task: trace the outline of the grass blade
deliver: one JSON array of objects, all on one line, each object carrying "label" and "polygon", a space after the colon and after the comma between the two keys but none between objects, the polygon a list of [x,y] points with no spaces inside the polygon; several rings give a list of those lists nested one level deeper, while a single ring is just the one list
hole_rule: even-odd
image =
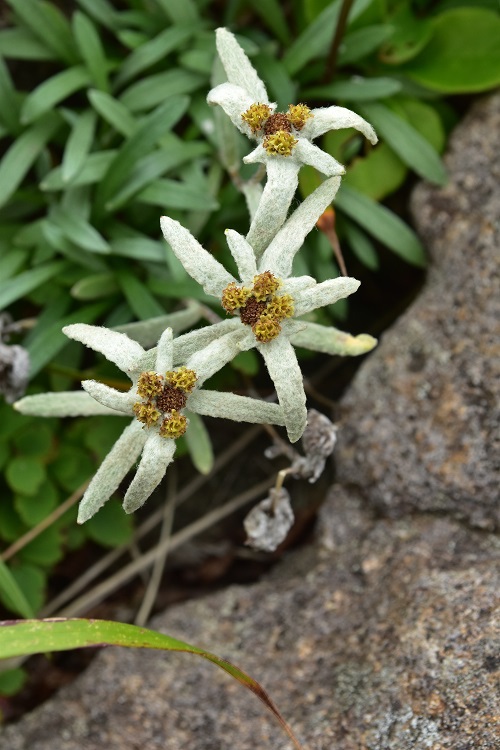
[{"label": "grass blade", "polygon": [[8,567],[0,559],[0,596],[7,607],[14,612],[26,618],[32,618],[34,613],[23,592],[20,588]]},{"label": "grass blade", "polygon": [[79,11],[73,14],[73,31],[79,51],[94,84],[99,90],[108,91],[108,79],[107,75],[108,63],[100,37],[92,21],[84,14]]},{"label": "grass blade", "polygon": [[88,71],[82,66],[75,66],[61,72],[53,76],[36,87],[32,93],[25,99],[21,112],[21,119],[22,123],[27,124],[39,118],[40,116],[54,108],[55,106],[78,90],[88,85],[90,81]]},{"label": "grass blade", "polygon": [[64,183],[70,182],[83,166],[86,160],[93,142],[96,123],[96,114],[91,110],[87,110],[79,116],[71,132],[67,141],[63,156],[61,168],[62,179]]},{"label": "grass blade", "polygon": [[13,279],[6,280],[0,282],[0,309],[3,309],[18,299],[28,294],[39,286],[67,268],[66,262],[62,261],[53,261],[37,268],[25,271]]}]

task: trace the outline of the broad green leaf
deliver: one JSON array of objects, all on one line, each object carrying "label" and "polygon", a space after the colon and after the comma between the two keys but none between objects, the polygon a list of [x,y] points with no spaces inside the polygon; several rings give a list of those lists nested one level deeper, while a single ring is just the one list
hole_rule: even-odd
[{"label": "broad green leaf", "polygon": [[53,223],[49,218],[41,222],[41,229],[43,236],[49,245],[54,248],[74,264],[95,272],[103,271],[107,266],[100,257],[94,253],[82,253],[81,248],[71,241],[68,238],[60,227]]},{"label": "broad green leaf", "polygon": [[249,3],[267,26],[280,41],[285,46],[290,43],[290,33],[283,9],[283,4],[277,0],[249,0]]},{"label": "broad green leaf", "polygon": [[[89,154],[85,160],[81,169],[71,182],[72,187],[84,186],[100,182],[116,155],[116,150],[107,150]],[[48,174],[46,176],[40,184],[41,189],[45,191],[61,191],[69,187],[63,180],[61,167],[57,167]]]},{"label": "broad green leaf", "polygon": [[386,77],[372,78],[363,78],[356,76],[349,80],[337,81],[333,83],[315,87],[308,89],[304,92],[304,97],[310,99],[318,98],[319,99],[354,101],[369,101],[389,97],[401,91],[402,85],[398,80]]},{"label": "broad green leaf", "polygon": [[0,598],[7,607],[12,611],[26,618],[30,618],[34,616],[34,612],[12,573],[2,560],[0,560]]},{"label": "broad green leaf", "polygon": [[38,457],[43,460],[47,457],[53,446],[54,438],[53,432],[48,425],[37,423],[35,430],[33,424],[28,425],[23,429],[16,433],[13,439],[14,446],[17,452],[26,457]]},{"label": "broad green leaf", "polygon": [[2,255],[0,255],[0,279],[5,281],[15,275],[24,264],[27,258],[27,251],[20,249],[14,249],[10,251],[2,251]]},{"label": "broad green leaf", "polygon": [[8,3],[36,37],[48,47],[56,56],[70,65],[76,62],[76,53],[69,23],[63,13],[58,9],[54,3],[46,0],[37,0],[37,2],[27,2],[27,0],[7,0]]},{"label": "broad green leaf", "polygon": [[82,168],[88,156],[93,141],[96,123],[96,114],[91,110],[87,110],[78,117],[67,140],[63,156],[61,168],[61,176],[64,183],[70,182],[73,178]]},{"label": "broad green leaf", "polygon": [[7,58],[30,60],[53,60],[57,57],[50,48],[30,32],[29,29],[19,27],[17,28],[8,28],[0,30],[0,55]]},{"label": "broad green leaf", "polygon": [[107,547],[115,547],[126,544],[131,541],[134,525],[132,516],[124,513],[120,502],[112,498],[99,510],[101,511],[85,523],[85,531],[89,538],[101,545]]},{"label": "broad green leaf", "polygon": [[83,448],[68,444],[61,444],[57,458],[49,465],[49,472],[52,478],[55,479],[62,489],[68,492],[72,492],[79,487],[95,473],[95,467],[93,462]]},{"label": "broad green leaf", "polygon": [[136,238],[118,238],[111,240],[111,250],[113,254],[138,260],[145,262],[150,261],[154,262],[165,263],[167,248],[166,244],[162,242],[154,241],[147,237],[138,237]]},{"label": "broad green leaf", "polygon": [[172,127],[185,112],[189,102],[188,97],[172,97],[166,101],[152,113],[145,118],[141,125],[119,150],[102,181],[96,196],[97,205],[105,206],[108,201],[113,198],[121,188],[124,181],[132,171],[137,160],[149,153],[157,143]]},{"label": "broad green leaf", "polygon": [[388,24],[378,24],[364,27],[348,33],[344,37],[339,49],[338,62],[339,66],[351,64],[360,60],[375,52],[380,46],[384,42],[392,36],[394,29]]},{"label": "broad green leaf", "polygon": [[375,149],[371,149],[365,157],[355,159],[349,168],[343,181],[347,184],[376,201],[380,201],[398,189],[403,183],[408,173],[407,169],[401,160],[385,143],[381,143]]},{"label": "broad green leaf", "polygon": [[359,224],[370,234],[386,245],[398,255],[411,264],[424,268],[426,264],[425,252],[420,241],[414,232],[398,217],[388,209],[372,200],[351,187],[343,184],[336,197],[335,203],[338,208]]},{"label": "broad green leaf", "polygon": [[153,182],[136,196],[136,200],[144,203],[166,209],[194,210],[211,211],[216,210],[219,204],[205,192],[192,187],[188,184],[169,179],[160,179]]},{"label": "broad green leaf", "polygon": [[12,623],[6,622],[2,623],[2,637],[0,641],[0,659],[37,653],[41,653],[93,646],[112,645],[133,648],[141,647],[150,649],[178,651],[194,654],[204,658],[216,665],[254,693],[276,718],[297,749],[301,750],[300,744],[272,701],[260,684],[233,664],[211,653],[161,633],[128,624],[99,620],[67,619],[56,619]]},{"label": "broad green leaf", "polygon": [[36,458],[30,457],[17,456],[10,461],[6,469],[5,476],[8,484],[13,491],[27,495],[32,496],[37,493],[45,479],[46,474],[44,465]]},{"label": "broad green leaf", "polygon": [[40,487],[35,497],[17,494],[14,499],[14,506],[19,515],[26,525],[30,527],[34,527],[48,516],[51,511],[58,505],[59,494],[53,483],[47,478]]},{"label": "broad green leaf", "polygon": [[23,668],[14,668],[0,672],[0,695],[5,696],[11,696],[19,692],[25,683],[27,678],[27,674]]},{"label": "broad green leaf", "polygon": [[192,72],[180,69],[174,69],[147,77],[132,85],[119,97],[122,104],[133,112],[140,112],[155,107],[170,97],[191,93],[202,85],[206,83],[206,77]]},{"label": "broad green leaf", "polygon": [[120,134],[127,138],[131,137],[133,133],[137,130],[138,125],[137,121],[128,108],[122,103],[105,92],[93,89],[88,92],[89,101],[97,112],[107,122]]},{"label": "broad green leaf", "polygon": [[92,21],[83,13],[77,11],[72,15],[73,32],[80,54],[94,84],[99,90],[108,91],[108,79],[107,75],[108,63],[100,37]]},{"label": "broad green leaf", "polygon": [[19,96],[16,91],[11,78],[8,68],[0,56],[0,119],[10,133],[14,134],[17,133],[19,126]]},{"label": "broad green leaf", "polygon": [[83,249],[92,252],[104,254],[108,254],[110,250],[109,244],[99,232],[88,222],[80,216],[73,212],[71,214],[67,209],[57,206],[52,211],[50,217],[53,221],[63,232],[67,238]]},{"label": "broad green leaf", "polygon": [[434,106],[428,103],[415,98],[405,97],[398,97],[387,103],[391,108],[395,112],[412,124],[415,129],[431,144],[438,153],[442,153],[446,144],[446,132],[440,115]]},{"label": "broad green leaf", "polygon": [[349,244],[355,256],[369,269],[375,271],[379,269],[379,258],[374,245],[366,233],[353,223],[349,221],[345,220],[345,231]]},{"label": "broad green leaf", "polygon": [[156,0],[157,5],[162,9],[167,17],[174,25],[194,22],[199,19],[195,1],[193,0]]},{"label": "broad green leaf", "polygon": [[197,414],[186,411],[186,415],[189,420],[189,426],[185,434],[186,441],[189,453],[195,467],[201,474],[207,474],[211,471],[214,461],[214,457],[212,445],[209,434],[201,417]]},{"label": "broad green leaf", "polygon": [[0,504],[0,538],[10,543],[14,542],[18,539],[27,531],[27,527],[22,521],[14,508],[10,497],[3,500]]},{"label": "broad green leaf", "polygon": [[401,3],[394,14],[390,16],[389,22],[393,29],[393,33],[389,41],[380,50],[379,57],[384,63],[395,65],[401,64],[411,59],[424,49],[429,42],[433,33],[431,21],[427,18],[417,18],[409,4]]},{"label": "broad green leaf", "polygon": [[165,59],[168,54],[182,45],[191,37],[196,29],[192,24],[181,26],[175,25],[164,30],[157,36],[138,47],[129,54],[124,60],[116,76],[114,83],[116,87],[120,87],[143,72],[143,71],[160,61]]},{"label": "broad green leaf", "polygon": [[85,301],[106,298],[118,292],[119,288],[115,277],[113,273],[105,272],[87,276],[75,283],[71,289],[71,296],[79,300]]},{"label": "broad green leaf", "polygon": [[23,547],[19,555],[23,562],[34,565],[44,567],[51,567],[61,559],[63,555],[62,548],[62,539],[60,531],[55,525],[51,525],[39,534],[31,541]]},{"label": "broad green leaf", "polygon": [[[288,48],[283,57],[283,62],[290,75],[295,75],[312,59],[324,56],[327,52],[331,43],[342,4],[341,0],[335,0],[300,34]],[[355,0],[349,14],[349,23],[353,23],[365,9],[371,4],[373,0]]]},{"label": "broad green leaf", "polygon": [[50,138],[54,135],[62,123],[60,116],[55,113],[49,113],[19,136],[7,150],[0,161],[0,207],[4,206],[19,186]]},{"label": "broad green leaf", "polygon": [[397,115],[384,105],[376,103],[371,103],[358,106],[360,113],[373,125],[379,136],[386,141],[389,145],[407,165],[423,178],[440,185],[444,185],[447,180],[447,174],[439,155],[432,145],[408,122]]},{"label": "broad green leaf", "polygon": [[500,15],[481,8],[465,7],[443,13],[432,19],[433,36],[423,51],[401,68],[405,73],[420,84],[432,90],[452,94],[484,91],[500,84]]},{"label": "broad green leaf", "polygon": [[142,320],[163,315],[165,312],[164,308],[159,304],[144,284],[133,274],[125,270],[119,270],[116,275],[117,280],[129,305],[138,319]]},{"label": "broad green leaf", "polygon": [[27,600],[32,609],[35,613],[41,608],[44,602],[46,583],[46,574],[37,566],[22,562],[12,567],[12,574]]},{"label": "broad green leaf", "polygon": [[28,95],[23,104],[21,112],[21,121],[26,124],[38,119],[44,114],[49,111],[66,98],[80,89],[89,85],[90,81],[89,75],[86,69],[82,66],[75,66],[56,74],[36,87],[32,93]]},{"label": "broad green leaf", "polygon": [[13,279],[4,281],[0,281],[0,309],[5,308],[13,302],[29,293],[55,276],[68,268],[66,262],[62,261],[53,261],[34,269],[23,272]]}]

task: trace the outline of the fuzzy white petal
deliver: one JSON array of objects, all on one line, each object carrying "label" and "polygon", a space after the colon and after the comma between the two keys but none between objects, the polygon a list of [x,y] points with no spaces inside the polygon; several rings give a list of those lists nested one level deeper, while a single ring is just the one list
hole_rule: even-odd
[{"label": "fuzzy white petal", "polygon": [[137,342],[132,340],[125,334],[110,330],[102,327],[85,324],[74,324],[66,326],[62,329],[66,336],[80,342],[96,351],[100,352],[110,361],[114,362],[122,371],[126,373],[134,369],[137,361],[144,353],[144,349]]},{"label": "fuzzy white petal", "polygon": [[242,115],[255,101],[244,89],[231,83],[224,83],[217,86],[208,93],[207,100],[208,104],[213,105],[219,105],[228,116],[235,127],[246,136],[255,140],[255,136],[246,121],[242,119]]},{"label": "fuzzy white petal", "polygon": [[247,56],[237,41],[234,35],[225,28],[220,28],[216,30],[216,40],[217,50],[230,83],[240,86],[245,89],[248,93],[256,102],[265,103],[269,102],[266,89],[264,84],[251,64]]},{"label": "fuzzy white petal", "polygon": [[373,144],[377,143],[378,138],[372,126],[365,120],[357,114],[346,108],[335,106],[313,109],[312,111],[313,117],[307,120],[301,131],[301,135],[312,140],[329,131],[347,128],[354,128],[359,131]]},{"label": "fuzzy white petal", "polygon": [[282,286],[280,289],[280,293],[285,293],[293,296],[303,290],[316,285],[316,280],[312,277],[305,275],[303,276],[285,278]]},{"label": "fuzzy white petal", "polygon": [[137,400],[135,395],[132,391],[122,392],[116,390],[100,382],[93,380],[84,380],[81,385],[91,397],[104,406],[127,415],[133,415],[133,403]]},{"label": "fuzzy white petal", "polygon": [[[239,344],[241,339],[245,337],[247,332],[245,326],[240,322],[239,328],[213,341],[204,348],[196,352],[186,362],[186,367],[195,371],[198,377],[197,383],[198,387],[206,380],[221,369],[226,364],[234,358],[241,350]],[[188,408],[192,409],[188,401]]]},{"label": "fuzzy white petal", "polygon": [[68,417],[102,415],[110,415],[121,416],[116,411],[97,402],[87,393],[83,391],[73,391],[69,392],[62,392],[39,394],[25,397],[13,404],[14,409],[25,415],[45,417]]},{"label": "fuzzy white petal", "polygon": [[288,157],[269,157],[264,149],[260,147],[266,156],[267,172],[267,179],[260,202],[251,223],[247,236],[247,240],[254,250],[256,257],[260,258],[268,245],[273,239],[285,221],[298,184],[298,173],[301,165]]},{"label": "fuzzy white petal", "polygon": [[168,466],[172,461],[175,450],[175,440],[161,437],[158,433],[150,431],[144,446],[141,459],[135,475],[125,495],[123,506],[126,513],[132,513],[143,505],[160,482],[164,476]]},{"label": "fuzzy white petal", "polygon": [[372,350],[377,344],[377,340],[368,334],[361,334],[354,336],[350,334],[339,330],[333,327],[329,327],[306,321],[302,321],[303,325],[302,329],[290,336],[290,340],[293,345],[330,355],[353,356],[358,356],[366,353]]},{"label": "fuzzy white petal", "polygon": [[330,155],[313,144],[304,137],[299,137],[298,142],[294,149],[294,155],[302,164],[306,164],[312,166],[326,176],[332,176],[343,175],[345,172],[345,167]]},{"label": "fuzzy white petal", "polygon": [[226,229],[225,233],[227,242],[232,255],[236,263],[242,284],[247,284],[252,281],[257,272],[257,267],[254,252],[251,246],[244,237],[234,230]]},{"label": "fuzzy white petal", "polygon": [[158,342],[156,353],[155,371],[161,374],[171,370],[173,366],[173,337],[171,328],[167,328],[162,334]]},{"label": "fuzzy white petal", "polygon": [[238,395],[237,394],[206,390],[201,390],[193,393],[189,399],[189,409],[200,415],[209,416],[253,423],[264,423],[282,425],[286,424],[281,406],[256,399]]},{"label": "fuzzy white petal", "polygon": [[326,180],[303,201],[286,222],[266,249],[259,264],[259,272],[270,269],[280,278],[286,278],[291,274],[293,259],[303,243],[305,238],[315,225],[319,218],[332,201],[336,194],[340,185],[340,177],[336,176]]},{"label": "fuzzy white petal", "polygon": [[296,442],[302,435],[307,423],[306,399],[303,386],[302,373],[293,347],[284,335],[280,335],[276,339],[264,344],[258,344],[257,347],[264,359],[270,376],[273,381],[278,398],[279,404],[283,409],[288,436],[291,442]]},{"label": "fuzzy white petal", "polygon": [[236,317],[222,320],[212,325],[201,328],[175,338],[173,342],[173,353],[174,365],[183,364],[198,351],[217,339],[229,332],[239,329],[241,325],[240,319]]},{"label": "fuzzy white petal", "polygon": [[356,279],[348,277],[339,277],[320,283],[315,286],[302,291],[295,298],[295,315],[299,316],[318,308],[333,304],[339,300],[345,298],[356,291],[360,287],[360,282]]},{"label": "fuzzy white petal", "polygon": [[189,301],[185,308],[172,313],[140,321],[125,324],[121,326],[115,326],[112,330],[126,334],[145,348],[147,348],[155,346],[161,334],[167,327],[171,327],[174,333],[179,333],[188,329],[197,323],[203,316],[203,308],[197,301]]},{"label": "fuzzy white petal", "polygon": [[104,460],[86,491],[79,506],[78,517],[78,523],[83,523],[91,518],[104,504],[116,490],[140,454],[146,441],[147,433],[135,419],[124,431]]},{"label": "fuzzy white petal", "polygon": [[178,222],[168,217],[161,217],[161,228],[165,239],[186,270],[204,289],[205,293],[219,297],[226,286],[231,282],[235,280],[217,260],[201,246],[191,233]]}]

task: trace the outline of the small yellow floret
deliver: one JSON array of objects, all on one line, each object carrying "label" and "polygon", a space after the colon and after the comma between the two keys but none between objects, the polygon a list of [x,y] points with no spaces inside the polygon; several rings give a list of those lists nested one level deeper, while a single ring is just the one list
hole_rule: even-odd
[{"label": "small yellow floret", "polygon": [[176,371],[170,371],[166,373],[166,381],[175,388],[180,389],[186,393],[190,393],[195,386],[198,377],[194,371],[182,366]]},{"label": "small yellow floret", "polygon": [[253,286],[251,291],[252,295],[259,301],[263,301],[269,296],[275,293],[281,285],[281,280],[276,277],[269,271],[266,271],[255,276],[253,280]]},{"label": "small yellow floret", "polygon": [[176,439],[182,436],[186,432],[187,426],[187,420],[184,415],[175,410],[172,410],[171,415],[163,421],[160,427],[159,433],[161,437]]},{"label": "small yellow floret", "polygon": [[276,338],[281,331],[281,326],[277,319],[264,313],[259,319],[257,323],[252,328],[252,329],[258,341],[262,343],[266,343]]},{"label": "small yellow floret", "polygon": [[293,136],[292,134],[280,129],[280,131],[266,137],[263,142],[263,146],[267,153],[271,155],[287,156],[291,155],[293,149],[298,142]]},{"label": "small yellow floret", "polygon": [[265,314],[275,318],[279,321],[293,316],[294,312],[294,302],[292,297],[287,294],[279,296],[274,296],[268,304],[266,308]]},{"label": "small yellow floret", "polygon": [[251,105],[241,116],[244,121],[248,124],[252,131],[254,133],[261,129],[265,122],[271,114],[271,108],[265,104],[256,103]]},{"label": "small yellow floret", "polygon": [[137,394],[143,398],[151,398],[157,395],[161,392],[163,386],[162,377],[153,371],[145,371],[147,372],[142,372],[138,379],[137,386]]},{"label": "small yellow floret", "polygon": [[304,126],[307,120],[314,116],[310,109],[306,105],[302,104],[295,105],[289,105],[287,116],[290,122],[296,130],[301,130]]},{"label": "small yellow floret", "polygon": [[133,407],[134,413],[138,421],[144,424],[145,426],[150,427],[156,423],[161,415],[159,409],[158,411],[152,403],[146,403],[136,402]]},{"label": "small yellow floret", "polygon": [[237,286],[235,282],[232,282],[223,290],[221,302],[223,308],[228,312],[233,312],[237,309],[244,306],[250,295],[250,290],[243,287]]}]

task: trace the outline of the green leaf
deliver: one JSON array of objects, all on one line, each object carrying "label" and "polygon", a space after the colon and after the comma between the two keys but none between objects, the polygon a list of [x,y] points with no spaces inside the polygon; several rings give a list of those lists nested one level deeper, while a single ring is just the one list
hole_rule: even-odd
[{"label": "green leaf", "polygon": [[399,65],[411,59],[424,49],[431,39],[433,32],[430,19],[416,17],[408,3],[401,3],[394,14],[390,16],[389,22],[394,32],[389,42],[382,47],[378,56],[386,64]]},{"label": "green leaf", "polygon": [[88,454],[81,449],[67,444],[63,444],[55,461],[50,464],[49,469],[50,474],[55,478],[62,489],[68,492],[72,492],[80,486],[92,476],[95,471],[95,467]]},{"label": "green leaf", "polygon": [[68,211],[60,206],[56,206],[52,211],[50,217],[55,224],[61,229],[67,238],[83,249],[92,252],[104,254],[110,253],[110,248],[109,244],[99,232],[88,222],[80,216],[73,212]]},{"label": "green leaf", "polygon": [[113,254],[138,260],[145,262],[149,261],[154,262],[165,263],[167,251],[167,247],[165,243],[152,240],[146,236],[134,238],[119,238],[111,240],[111,249]]},{"label": "green leaf", "polygon": [[0,672],[0,695],[5,696],[10,696],[14,695],[20,691],[25,683],[27,678],[27,674],[23,668],[14,668]]},{"label": "green leaf", "polygon": [[12,567],[12,574],[26,598],[33,611],[36,612],[41,608],[44,602],[46,582],[46,574],[38,566],[34,566],[23,562]]},{"label": "green leaf", "polygon": [[16,450],[25,457],[38,457],[42,459],[46,458],[53,446],[54,436],[52,429],[46,424],[36,423],[36,428],[34,424],[30,424],[16,433],[13,439],[13,443]]},{"label": "green leaf", "polygon": [[94,274],[87,276],[75,283],[71,289],[71,296],[76,299],[85,301],[106,298],[114,294],[119,291],[119,287],[113,273],[106,272],[104,273]]},{"label": "green leaf", "polygon": [[394,29],[388,24],[379,24],[364,27],[346,34],[343,39],[339,50],[338,61],[339,66],[350,64],[361,60],[376,51],[382,43],[392,36]]},{"label": "green leaf", "polygon": [[23,521],[30,528],[35,526],[47,517],[54,509],[57,505],[59,497],[59,493],[53,483],[47,478],[40,487],[35,497],[17,494],[14,499],[14,507]]},{"label": "green leaf", "polygon": [[21,520],[14,508],[10,498],[5,498],[0,504],[0,537],[7,542],[13,542],[20,538],[27,530],[26,526]]},{"label": "green leaf", "polygon": [[150,318],[163,315],[165,311],[152,295],[145,285],[134,275],[128,271],[124,270],[118,270],[116,277],[119,284],[131,309],[139,320],[146,320]]},{"label": "green leaf", "polygon": [[267,26],[280,41],[284,45],[290,44],[290,33],[286,19],[282,8],[282,4],[276,0],[249,0],[249,3]]},{"label": "green leaf", "polygon": [[207,474],[211,471],[214,461],[214,457],[212,445],[209,434],[201,417],[197,414],[190,412],[186,412],[189,422],[189,426],[185,434],[188,450],[195,468],[202,474]]},{"label": "green leaf", "polygon": [[23,547],[19,554],[23,562],[37,566],[50,567],[59,561],[63,557],[61,535],[59,529],[52,525],[40,533],[31,541]]},{"label": "green leaf", "polygon": [[100,512],[90,519],[85,525],[85,530],[89,538],[101,545],[107,547],[115,547],[129,543],[131,540],[134,526],[132,516],[125,514],[121,506],[120,502],[112,498],[101,508]]},{"label": "green leaf", "polygon": [[[75,187],[93,184],[100,182],[116,155],[116,150],[113,149],[89,154],[85,160],[81,169],[71,181],[71,186]],[[64,190],[69,186],[63,180],[61,167],[57,167],[45,176],[39,187],[45,191],[55,191]]]},{"label": "green leaf", "polygon": [[0,207],[4,206],[17,189],[45,146],[47,142],[56,132],[62,123],[60,116],[55,113],[48,113],[47,115],[19,136],[7,150],[3,156],[0,165]]},{"label": "green leaf", "polygon": [[95,86],[100,90],[108,91],[108,79],[107,75],[108,63],[100,37],[92,21],[83,13],[76,11],[72,16],[73,31],[78,48],[86,67]]},{"label": "green leaf", "polygon": [[140,647],[159,650],[181,651],[201,656],[216,665],[254,693],[277,719],[297,750],[301,750],[301,746],[272,701],[259,683],[234,665],[209,652],[176,639],[165,634],[128,624],[99,620],[67,619],[56,619],[2,624],[2,637],[0,641],[0,660],[17,656],[93,646],[111,645],[136,648]]},{"label": "green leaf", "polygon": [[42,42],[60,59],[71,65],[76,61],[76,53],[69,24],[63,13],[51,2],[44,0],[37,0],[37,2],[27,2],[27,0],[7,0],[8,4],[14,9],[16,13],[35,36]]},{"label": "green leaf", "polygon": [[164,60],[169,53],[177,49],[187,41],[193,34],[196,29],[192,24],[182,26],[173,26],[164,30],[157,36],[141,45],[130,53],[124,60],[115,78],[115,86],[119,87],[141,74],[145,70],[160,61]]},{"label": "green leaf", "polygon": [[105,27],[113,31],[120,26],[120,15],[107,0],[77,0],[77,2],[92,18]]},{"label": "green leaf", "polygon": [[432,19],[433,35],[429,43],[420,54],[401,68],[405,73],[420,84],[432,90],[451,94],[477,92],[492,88],[500,83],[500,15],[480,8],[465,7],[443,13]]},{"label": "green leaf", "polygon": [[386,245],[398,255],[411,264],[421,267],[425,267],[426,263],[425,251],[416,234],[398,217],[385,207],[375,202],[351,187],[343,184],[336,197],[335,203],[338,208],[359,224],[370,234]]},{"label": "green leaf", "polygon": [[48,112],[65,99],[80,89],[89,85],[90,81],[89,75],[86,69],[82,66],[75,66],[56,74],[36,87],[32,93],[28,95],[23,104],[21,112],[21,120],[23,124],[28,124],[40,118],[40,116]]},{"label": "green leaf", "polygon": [[198,20],[198,12],[194,0],[156,0],[157,3],[164,12],[168,19],[174,24],[191,23]]},{"label": "green leaf", "polygon": [[316,98],[320,99],[354,101],[366,101],[384,98],[391,96],[402,90],[402,84],[398,80],[386,77],[372,78],[362,78],[357,76],[350,79],[307,89],[304,93],[304,97],[308,99],[312,99]]},{"label": "green leaf", "polygon": [[38,39],[27,29],[21,27],[17,28],[8,28],[0,30],[0,55],[6,58],[41,61],[42,60],[54,60],[56,57],[49,47]]},{"label": "green leaf", "polygon": [[408,173],[407,169],[400,158],[384,143],[371,150],[365,157],[355,159],[349,168],[343,182],[378,202],[392,193],[402,185]]},{"label": "green leaf", "polygon": [[167,98],[190,93],[194,91],[206,82],[206,77],[192,72],[180,69],[175,69],[149,76],[136,83],[132,84],[120,97],[122,104],[133,112],[140,112],[157,106]]},{"label": "green leaf", "polygon": [[10,133],[15,134],[19,127],[19,96],[16,91],[10,76],[9,71],[2,58],[0,56],[0,100],[1,104],[0,111],[0,119]]},{"label": "green leaf", "polygon": [[345,232],[350,246],[355,256],[369,269],[375,271],[380,267],[379,258],[373,243],[367,235],[357,226],[349,221],[345,220]]},{"label": "green leaf", "polygon": [[442,153],[446,144],[446,132],[440,115],[434,106],[428,103],[414,98],[406,97],[399,97],[387,103],[391,108],[395,112],[412,124],[415,129],[431,144],[438,153]]},{"label": "green leaf", "polygon": [[286,110],[289,104],[296,100],[296,94],[297,86],[291,79],[282,61],[268,55],[262,53],[254,58],[253,62],[261,78],[266,81],[266,84],[273,100],[277,102],[279,109]]},{"label": "green leaf", "polygon": [[27,457],[19,456],[12,459],[9,463],[6,469],[5,475],[7,482],[13,491],[23,494],[31,496],[35,495],[39,490],[46,477],[45,467],[41,462],[32,457]]},{"label": "green leaf", "polygon": [[30,618],[34,616],[34,612],[19,585],[9,569],[4,562],[0,560],[0,597],[3,603],[12,611],[26,618]]},{"label": "green leaf", "polygon": [[82,168],[86,160],[92,146],[96,123],[96,118],[95,113],[91,110],[87,110],[78,117],[67,140],[63,156],[61,170],[61,176],[64,183],[69,183]]},{"label": "green leaf", "polygon": [[19,249],[15,249],[4,253],[0,258],[0,278],[4,281],[14,276],[25,263],[27,256],[27,251]]},{"label": "green leaf", "polygon": [[130,138],[137,129],[138,125],[137,121],[125,105],[105,92],[92,89],[88,92],[88,97],[96,112],[118,132],[126,138]]},{"label": "green leaf", "polygon": [[447,174],[439,155],[432,145],[409,123],[397,115],[384,105],[376,103],[358,105],[359,112],[373,125],[379,136],[385,140],[404,162],[420,176],[438,185],[446,184]]},{"label": "green leaf", "polygon": [[113,198],[121,188],[124,181],[132,171],[137,160],[149,153],[157,143],[171,128],[185,112],[189,102],[188,97],[172,97],[165,102],[152,113],[144,119],[141,125],[119,150],[102,181],[96,196],[97,205],[105,206],[108,201]]},{"label": "green leaf", "polygon": [[63,261],[54,261],[34,269],[23,272],[13,279],[0,282],[0,309],[5,308],[13,302],[27,294],[63,271],[67,269],[67,264]]},{"label": "green leaf", "polygon": [[252,349],[247,351],[243,351],[236,355],[231,362],[231,366],[242,373],[251,377],[257,375],[260,369],[259,360],[254,351]]},{"label": "green leaf", "polygon": [[144,189],[136,195],[136,200],[140,202],[166,209],[192,210],[213,211],[220,207],[216,200],[208,195],[205,191],[194,188],[188,184],[169,179],[162,179],[154,181]]}]

